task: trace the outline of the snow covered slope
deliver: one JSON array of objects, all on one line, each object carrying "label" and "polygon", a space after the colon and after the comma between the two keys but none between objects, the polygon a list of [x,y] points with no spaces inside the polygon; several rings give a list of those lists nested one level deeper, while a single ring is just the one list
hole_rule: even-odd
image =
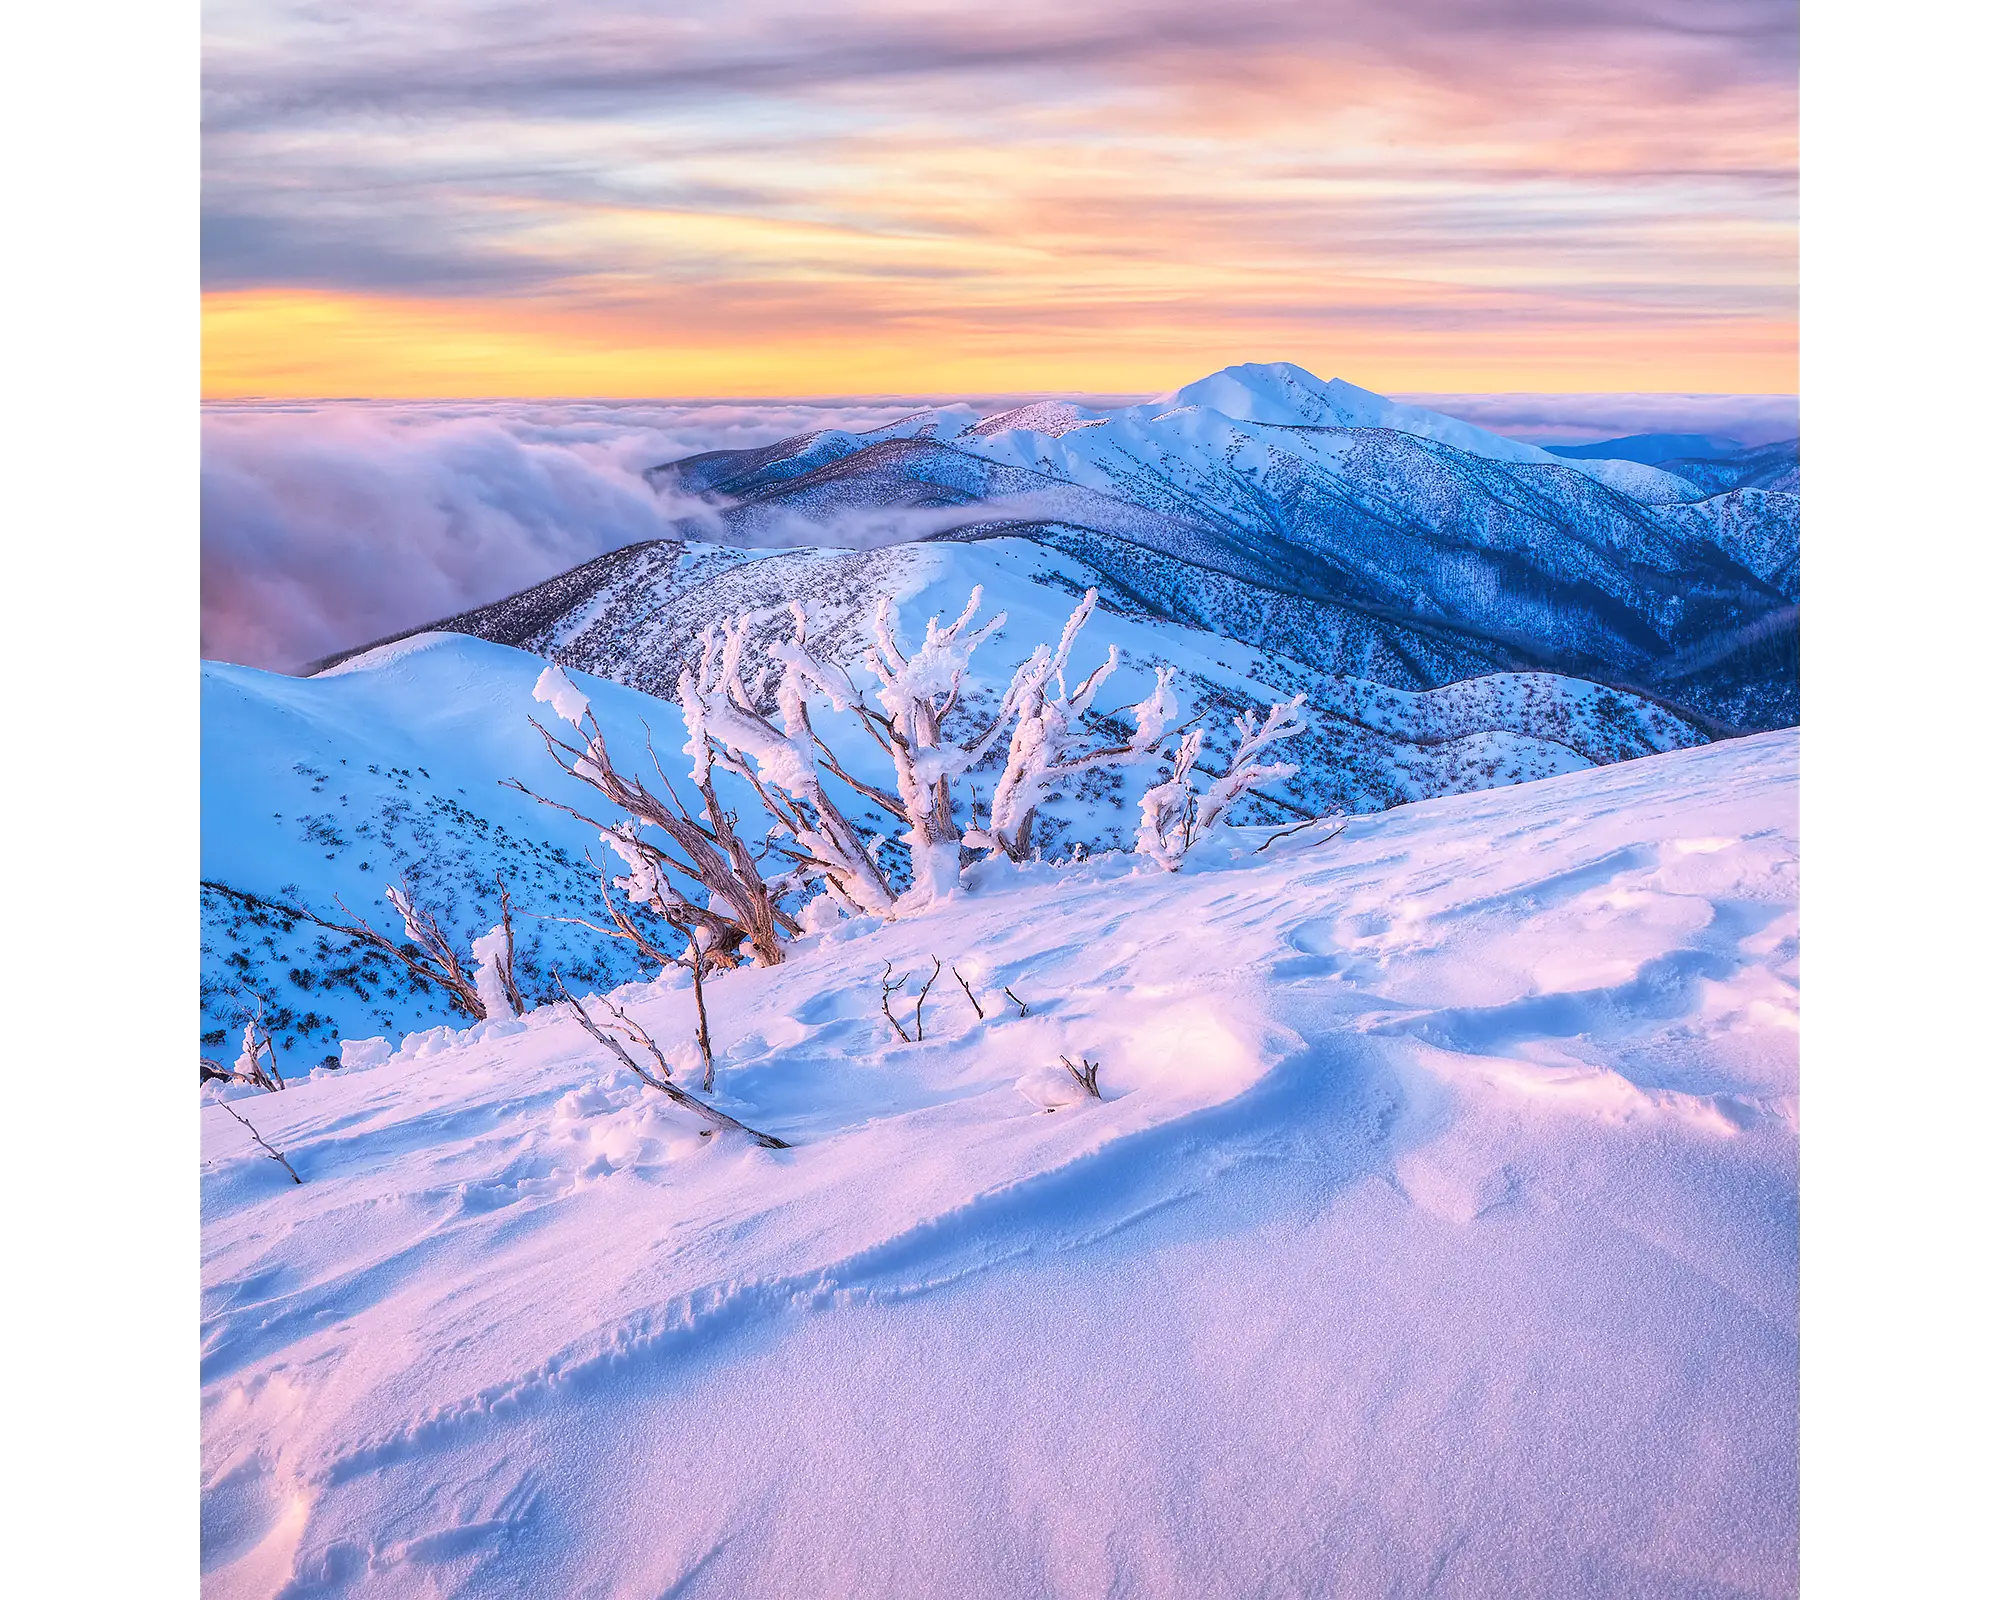
[{"label": "snow covered slope", "polygon": [[[639,975],[616,945],[548,916],[603,916],[587,852],[603,853],[595,830],[500,787],[512,777],[573,805],[595,797],[555,771],[528,721],[544,657],[607,680],[588,689],[619,746],[641,760],[648,728],[664,758],[685,770],[684,727],[671,695],[695,635],[713,618],[805,600],[829,653],[852,660],[881,593],[899,603],[906,637],[920,637],[925,617],[955,615],[975,586],[1010,621],[976,659],[964,719],[997,701],[1017,663],[1055,637],[1093,571],[1030,540],[1000,540],[851,551],[750,552],[663,544],[635,546],[593,563],[594,577],[573,592],[558,583],[544,606],[510,601],[476,631],[520,650],[455,633],[421,634],[306,680],[218,665],[204,672],[204,1050],[225,1057],[247,994],[267,1001],[286,1061],[303,1071],[356,1034],[411,1031],[452,1019],[444,997],[414,988],[394,964],[243,897],[335,913],[335,897],[383,927],[385,885],[408,873],[463,946],[497,921],[495,874],[505,877],[523,917],[524,965],[538,984],[550,964],[587,983]],[[1700,730],[1644,698],[1549,674],[1492,674],[1421,694],[1326,671],[1198,629],[1102,609],[1082,640],[1093,665],[1114,645],[1123,661],[1101,704],[1130,705],[1151,691],[1154,663],[1174,664],[1182,707],[1209,727],[1215,749],[1237,710],[1306,692],[1307,726],[1285,749],[1301,772],[1244,804],[1239,821],[1379,809],[1426,796],[1484,788],[1702,742]],[[1103,773],[1044,808],[1036,837],[1049,855],[1132,847],[1139,795],[1165,771],[1164,763]],[[865,740],[842,751],[849,768],[894,784],[881,752]],[[1003,749],[997,749],[972,786],[990,796]],[[885,836],[901,830],[866,806],[857,820]]]},{"label": "snow covered slope", "polygon": [[[565,1596],[1790,1595],[1796,1576],[1796,734],[1774,733],[1355,818],[1342,836],[1225,833],[1171,878],[1129,858],[997,871],[926,917],[818,936],[780,968],[710,982],[722,1105],[794,1147],[707,1137],[555,1013],[417,1043],[377,1065],[236,1103],[304,1177],[295,1187],[220,1105],[204,1109],[203,1553],[206,1595]],[[929,972],[933,955],[965,975],[985,1018],[946,972],[928,998],[922,1044],[898,1043],[878,1008],[882,967]],[[689,994],[648,985],[622,1001],[688,1065]],[[1081,1101],[1056,1061],[1101,1062],[1103,1102]]]}]

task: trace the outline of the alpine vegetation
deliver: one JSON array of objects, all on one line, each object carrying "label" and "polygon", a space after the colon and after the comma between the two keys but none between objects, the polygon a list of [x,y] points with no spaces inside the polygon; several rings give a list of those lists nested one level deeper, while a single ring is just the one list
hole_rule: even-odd
[{"label": "alpine vegetation", "polygon": [[[614,889],[677,929],[702,963],[776,965],[785,940],[848,916],[904,919],[953,894],[968,863],[982,859],[1028,862],[1036,814],[1062,785],[1113,766],[1159,766],[1179,710],[1170,667],[1158,667],[1149,696],[1113,715],[1092,715],[1096,698],[1121,661],[1116,646],[1072,687],[1069,660],[1098,597],[1086,590],[1054,643],[1037,644],[994,705],[975,710],[965,693],[972,655],[1008,621],[1004,612],[976,625],[982,594],[976,586],[955,621],[932,615],[917,646],[904,646],[887,596],[875,605],[872,634],[859,654],[862,677],[813,645],[806,607],[794,601],[788,631],[765,632],[770,616],[747,613],[706,630],[699,663],[682,671],[678,686],[693,803],[685,802],[652,751],[658,793],[634,770],[621,769],[583,692],[556,665],[545,668],[534,693],[571,731],[565,735],[531,719],[556,763],[624,813],[598,834],[627,870],[604,884],[612,934],[657,958],[659,943],[611,903]],[[1190,773],[1203,741],[1200,729],[1182,733],[1168,782],[1146,793],[1135,848],[1171,870],[1255,783],[1296,769],[1254,760],[1260,750],[1297,729],[1302,694],[1271,710],[1260,728],[1243,714],[1230,767],[1199,791]],[[872,802],[901,825],[908,866],[905,882],[895,883],[847,796]],[[748,837],[715,792],[718,770],[743,782],[770,822],[762,839]],[[983,826],[969,779],[984,766],[995,767]],[[846,720],[846,757],[821,731],[830,717]],[[872,752],[876,772],[858,772]]]}]

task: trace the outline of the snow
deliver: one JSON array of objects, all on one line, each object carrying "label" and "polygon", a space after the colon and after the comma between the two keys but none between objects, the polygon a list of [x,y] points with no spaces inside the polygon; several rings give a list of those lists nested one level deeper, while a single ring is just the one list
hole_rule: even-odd
[{"label": "snow", "polygon": [[534,700],[549,705],[558,717],[579,728],[589,707],[589,698],[578,690],[560,667],[552,664],[544,669],[537,681],[534,690]]},{"label": "snow", "polygon": [[[846,921],[802,940],[782,967],[717,974],[706,985],[721,1108],[793,1148],[716,1135],[633,1080],[559,1011],[342,1050],[351,1067],[235,1105],[299,1170],[297,1187],[219,1105],[203,1108],[203,1593],[384,1595],[1787,1594],[1796,1591],[1797,733],[1784,731],[1354,818],[1339,837],[1221,828],[1172,876],[1127,853],[1063,867],[981,864],[962,893],[907,922]],[[693,997],[681,975],[614,995],[688,1076]],[[898,1043],[879,1009],[884,967],[911,980],[891,998],[906,1029],[935,955],[921,1044]],[[1059,1073],[1080,1051],[1103,1066],[1101,1103]]]}]

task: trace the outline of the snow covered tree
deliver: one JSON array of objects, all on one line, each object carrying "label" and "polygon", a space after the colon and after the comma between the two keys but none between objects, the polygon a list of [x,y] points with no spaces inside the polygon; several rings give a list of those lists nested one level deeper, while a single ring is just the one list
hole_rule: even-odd
[{"label": "snow covered tree", "polygon": [[[775,965],[783,958],[780,936],[799,933],[797,922],[779,907],[773,883],[765,881],[751,848],[735,830],[735,817],[721,805],[713,787],[712,762],[698,758],[692,776],[700,804],[699,815],[689,809],[654,761],[666,799],[654,794],[641,779],[617,769],[587,697],[554,665],[543,671],[534,694],[574,729],[579,742],[573,742],[531,718],[557,765],[591,786],[626,814],[630,826],[607,824],[510,780],[508,786],[592,824],[638,876],[634,900],[661,905],[674,922],[703,930],[711,965],[734,966],[745,945],[757,966]],[[673,873],[702,886],[708,903],[698,904],[678,888]],[[690,733],[689,746],[707,754],[709,742]],[[641,833],[648,826],[666,837],[664,846]]]},{"label": "snow covered tree", "polygon": [[1119,650],[1110,646],[1105,661],[1072,691],[1066,687],[1065,673],[1075,639],[1097,604],[1097,590],[1091,587],[1073,611],[1055,647],[1040,645],[1016,675],[1007,697],[1015,718],[1005,767],[993,791],[987,828],[968,830],[965,841],[1018,862],[1029,857],[1034,816],[1058,786],[1091,770],[1142,761],[1156,754],[1179,707],[1171,686],[1174,668],[1158,667],[1153,694],[1131,709],[1137,723],[1131,736],[1090,747],[1095,735],[1082,721],[1103,685],[1119,666]]},{"label": "snow covered tree", "polygon": [[1303,693],[1271,707],[1260,726],[1252,711],[1241,712],[1233,719],[1239,740],[1228,767],[1200,791],[1192,781],[1205,733],[1200,728],[1187,731],[1176,750],[1171,777],[1142,796],[1135,847],[1169,871],[1178,871],[1189,849],[1223,820],[1237,801],[1257,783],[1289,777],[1298,770],[1294,764],[1257,760],[1267,747],[1302,730]]}]

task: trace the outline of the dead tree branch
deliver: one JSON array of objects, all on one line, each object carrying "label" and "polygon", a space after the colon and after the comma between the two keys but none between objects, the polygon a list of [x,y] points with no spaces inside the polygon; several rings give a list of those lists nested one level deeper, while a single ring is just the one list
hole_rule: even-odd
[{"label": "dead tree branch", "polygon": [[[1330,820],[1324,817],[1311,819],[1276,832],[1259,845],[1253,853],[1262,853],[1281,840]],[[1347,825],[1347,818],[1340,818],[1331,833],[1324,838],[1313,841],[1310,849],[1329,841],[1344,831]]]},{"label": "dead tree branch", "polygon": [[501,874],[496,871],[495,880],[499,893],[501,927],[504,932],[504,964],[498,969],[503,990],[516,1016],[524,1014],[527,1010],[515,977],[515,944],[511,914],[511,897],[508,887]]},{"label": "dead tree branch", "polygon": [[899,1038],[905,1043],[913,1042],[890,1008],[889,997],[892,992],[902,989],[906,983],[908,974],[891,984],[892,963],[886,962],[882,980],[881,1009]]},{"label": "dead tree branch", "polygon": [[566,987],[558,974],[552,971],[551,975],[579,1025],[645,1084],[665,1094],[670,1099],[721,1129],[745,1133],[763,1147],[775,1149],[789,1148],[786,1142],[742,1123],[684,1091],[665,1077],[656,1077],[639,1064],[623,1046],[592,1019],[583,1004]]},{"label": "dead tree branch", "polygon": [[1092,1099],[1101,1099],[1097,1078],[1100,1064],[1090,1062],[1087,1057],[1083,1057],[1081,1066],[1071,1062],[1064,1054],[1058,1058],[1076,1082]]},{"label": "dead tree branch", "polygon": [[954,977],[966,994],[981,1021],[985,1020],[985,1012],[968,982],[958,971],[954,965],[952,969]]},{"label": "dead tree branch", "polygon": [[922,1012],[925,1000],[941,969],[941,964],[938,958],[933,956],[933,972],[925,981],[916,998],[915,1015],[917,1041],[921,1043],[924,1037]]},{"label": "dead tree branch", "polygon": [[1029,1009],[1024,1001],[1014,994],[1010,987],[1003,987],[1003,993],[1018,1006],[1021,1017],[1029,1015]]},{"label": "dead tree branch", "polygon": [[226,1101],[219,1101],[222,1108],[243,1125],[271,1159],[283,1166],[295,1184],[302,1184],[302,1180],[283,1154],[265,1140],[245,1117]]}]

